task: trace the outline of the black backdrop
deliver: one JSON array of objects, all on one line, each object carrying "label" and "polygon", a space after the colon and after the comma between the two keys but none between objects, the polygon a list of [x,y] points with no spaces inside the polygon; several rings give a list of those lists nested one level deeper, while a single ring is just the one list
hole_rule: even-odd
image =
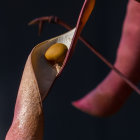
[{"label": "black backdrop", "polygon": [[[99,82],[103,80],[105,76],[109,73],[110,69],[93,54],[79,41],[73,56],[60,78],[56,82],[49,95],[44,103],[45,123],[45,133],[44,140],[94,140],[125,140],[140,139],[139,130],[140,122],[139,120],[140,116],[139,109],[140,101],[139,103],[140,97],[135,93],[133,93],[120,111],[112,117],[106,118],[100,118],[92,117],[77,110],[71,105],[71,101],[75,100],[85,95],[92,89],[96,87]],[[56,15],[68,23],[74,26],[76,22],[79,12],[84,0],[17,0],[6,0],[0,2],[0,48],[1,52],[0,57],[0,128],[0,140],[4,140],[6,133],[8,130],[12,121],[15,102],[16,100],[17,92],[21,77],[25,62],[29,53],[34,46],[38,43],[52,37],[67,32],[64,28],[57,25],[48,25],[45,27],[41,37],[38,37],[37,32],[37,27],[28,27],[27,24],[30,20],[40,16],[52,15]],[[113,63],[115,59],[115,55],[120,38],[123,20],[125,15],[127,0],[97,0],[95,9],[82,33],[85,38],[94,45],[96,49],[102,53],[109,61]]]}]

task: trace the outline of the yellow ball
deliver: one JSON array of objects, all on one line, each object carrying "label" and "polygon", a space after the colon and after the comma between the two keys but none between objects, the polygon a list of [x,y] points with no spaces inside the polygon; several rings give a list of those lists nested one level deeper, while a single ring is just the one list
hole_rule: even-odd
[{"label": "yellow ball", "polygon": [[61,43],[58,43],[54,44],[48,48],[45,54],[45,58],[49,61],[53,62],[54,63],[62,63],[64,61],[66,54],[68,50],[67,46]]}]

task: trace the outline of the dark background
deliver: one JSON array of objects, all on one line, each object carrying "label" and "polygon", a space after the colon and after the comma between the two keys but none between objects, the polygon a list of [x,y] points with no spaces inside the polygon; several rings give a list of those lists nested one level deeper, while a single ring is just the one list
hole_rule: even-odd
[{"label": "dark background", "polygon": [[[106,118],[102,118],[92,117],[77,110],[71,105],[71,101],[75,100],[85,95],[92,89],[96,87],[103,79],[109,73],[110,69],[93,54],[79,41],[73,56],[60,78],[55,83],[51,91],[44,104],[45,120],[45,140],[119,140],[136,140],[140,139],[139,129],[140,127],[140,114],[139,110],[140,102],[139,103],[140,97],[135,93],[133,93],[120,111],[112,117]],[[67,31],[64,28],[57,25],[53,25],[45,24],[48,26],[45,27],[41,37],[38,37],[37,32],[37,26],[33,27],[28,27],[27,24],[30,20],[40,16],[52,15],[56,15],[71,25],[75,26],[79,12],[84,0],[4,0],[0,2],[0,78],[0,140],[4,140],[6,134],[11,124],[12,120],[17,93],[23,69],[28,55],[33,47],[40,42],[63,33]],[[82,33],[85,38],[94,45],[96,49],[104,55],[109,61],[113,63],[115,59],[116,50],[119,43],[123,21],[125,14],[127,0],[97,0],[95,9]]]}]

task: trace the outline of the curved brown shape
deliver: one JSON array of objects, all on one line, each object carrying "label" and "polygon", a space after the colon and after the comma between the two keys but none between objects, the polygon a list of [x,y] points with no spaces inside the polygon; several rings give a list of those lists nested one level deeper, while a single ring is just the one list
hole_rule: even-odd
[{"label": "curved brown shape", "polygon": [[43,124],[44,126],[43,116],[42,103],[38,86],[34,73],[31,63],[31,55],[30,55],[27,61],[23,74],[20,86],[16,103],[14,117],[12,125],[6,137],[6,140],[20,140],[41,139],[43,138]]},{"label": "curved brown shape", "polygon": [[27,60],[24,70],[19,89],[15,108],[14,117],[12,124],[7,134],[6,139],[7,140],[43,140],[44,120],[43,115],[42,102],[47,95],[50,89],[58,74],[58,73],[55,68],[50,65],[48,61],[47,62],[44,55],[46,51],[52,44],[57,43],[64,43],[69,49],[75,30],[76,29],[74,29],[69,32],[57,37],[47,41],[45,41],[36,46],[32,51]]},{"label": "curved brown shape", "polygon": [[[102,117],[111,115],[120,109],[120,108],[124,103],[132,91],[132,90],[117,74],[113,71],[111,71],[107,77],[101,82],[97,88],[92,91],[87,95],[81,99],[72,103],[74,106],[82,111],[87,113],[91,115],[101,116]],[[137,84],[140,79],[140,3],[136,1],[132,0],[130,0],[128,5],[126,18],[124,23],[122,35],[120,43],[117,54],[116,62],[115,63],[115,67],[119,70],[134,83]]]},{"label": "curved brown shape", "polygon": [[[43,126],[44,122],[43,121],[43,117],[42,102],[47,95],[55,80],[60,73],[61,73],[70,57],[71,56],[74,49],[79,36],[89,17],[94,7],[95,1],[96,0],[85,0],[85,1],[79,16],[76,28],[62,35],[41,43],[34,48],[28,58],[25,67],[21,81],[18,93],[18,95],[15,108],[14,117],[12,124],[7,134],[6,139],[7,140],[42,140],[43,138],[43,131],[44,127]],[[68,48],[68,52],[62,66],[59,70],[59,71],[46,60],[44,56],[46,51],[51,45],[52,45],[56,43],[61,43],[65,44]]]}]

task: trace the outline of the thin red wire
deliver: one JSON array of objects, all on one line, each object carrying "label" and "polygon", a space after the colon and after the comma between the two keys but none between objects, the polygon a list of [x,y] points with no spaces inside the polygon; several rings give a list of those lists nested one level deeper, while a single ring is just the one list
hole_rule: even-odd
[{"label": "thin red wire", "polygon": [[[140,91],[136,85],[134,84],[123,74],[115,67],[103,56],[89,43],[82,37],[80,36],[79,38],[93,53],[99,58],[110,68],[116,72],[130,87],[139,94],[140,94]],[[29,25],[33,25],[34,24],[39,23],[39,33],[41,33],[42,27],[44,22],[47,22],[62,25],[60,26],[67,28],[65,29],[71,30],[72,28],[72,27],[63,21],[58,18],[59,17],[53,16],[48,16],[44,17],[41,17],[31,21],[29,24]]]}]

